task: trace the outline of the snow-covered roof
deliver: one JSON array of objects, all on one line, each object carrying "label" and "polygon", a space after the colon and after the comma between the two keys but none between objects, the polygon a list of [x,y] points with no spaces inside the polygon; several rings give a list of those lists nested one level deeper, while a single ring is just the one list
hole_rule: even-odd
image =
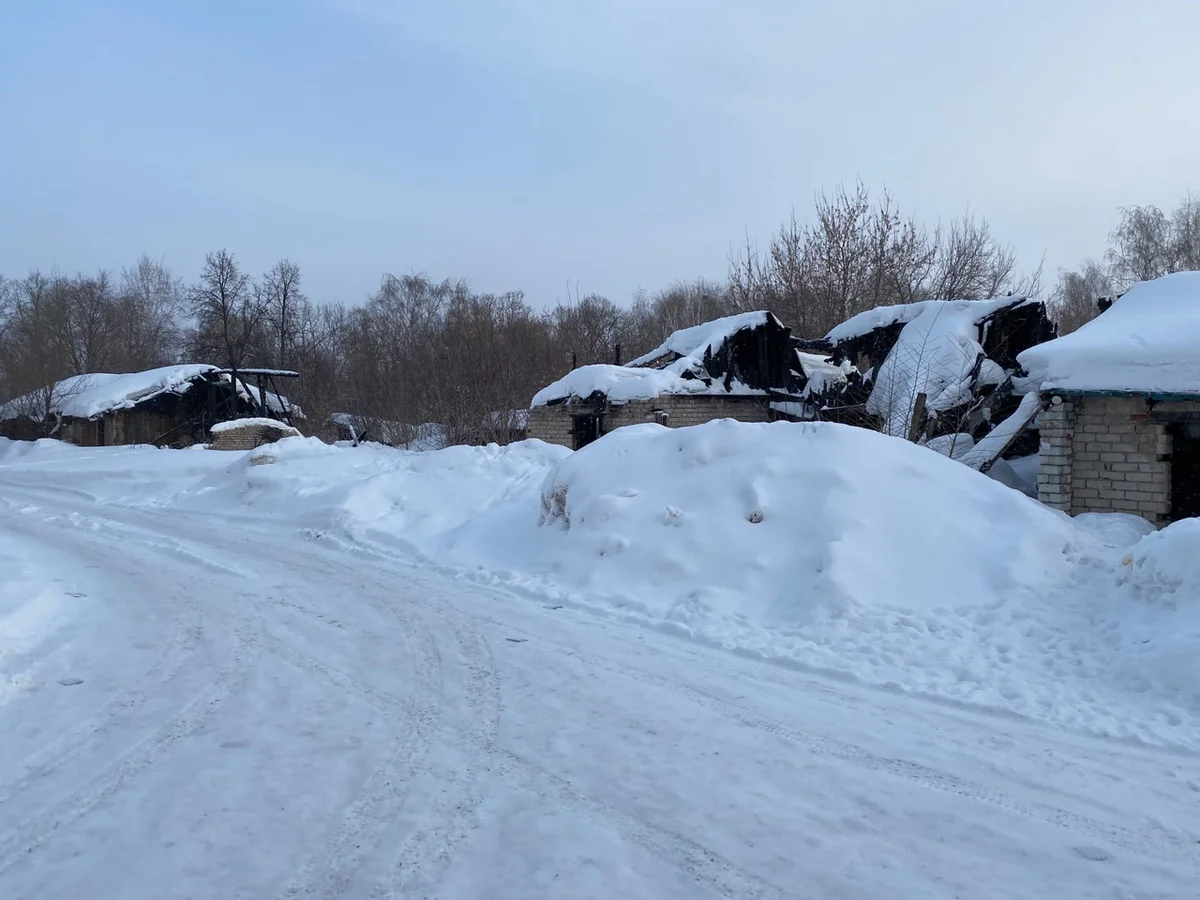
[{"label": "snow-covered roof", "polygon": [[[214,376],[228,383],[230,377],[215,366],[207,364],[183,364],[157,368],[136,373],[92,373],[64,378],[51,389],[48,406],[45,391],[33,392],[0,405],[0,421],[26,416],[40,418],[49,413],[66,417],[90,419],[123,409],[127,409],[166,393],[183,395],[205,376]],[[303,412],[284,397],[266,390],[267,411],[282,414],[289,411],[295,417],[304,418]],[[240,396],[262,405],[262,399],[256,385],[241,382]]]},{"label": "snow-covered roof", "polygon": [[844,341],[864,336],[879,328],[899,324],[906,324],[935,310],[946,308],[954,310],[956,316],[965,316],[976,324],[999,311],[1020,306],[1035,304],[1041,301],[1019,296],[1008,296],[984,300],[969,301],[961,300],[927,300],[906,304],[878,307],[861,313],[834,327],[826,336],[826,340],[835,345]]},{"label": "snow-covered roof", "polygon": [[1070,334],[1025,350],[1017,359],[1030,375],[1029,382],[1037,389],[1070,392],[1200,395],[1200,272],[1179,272],[1135,285],[1095,319]]},{"label": "snow-covered roof", "polygon": [[[280,414],[289,413],[294,417],[302,419],[306,418],[302,409],[289,401],[287,397],[267,390],[265,394],[266,401],[265,405],[268,411]],[[256,385],[242,382],[244,396],[247,392],[260,406],[264,405],[259,389]],[[223,375],[221,377],[227,380],[229,376]],[[242,376],[239,372],[239,382]]]},{"label": "snow-covered roof", "polygon": [[739,331],[749,328],[756,328],[766,323],[772,314],[766,311],[756,311],[729,316],[675,331],[656,349],[627,363],[629,367],[647,366],[664,357],[674,353],[700,362],[708,352],[716,353],[723,343]]},{"label": "snow-covered roof", "polygon": [[[199,379],[208,373],[217,371],[215,366],[201,364],[162,367],[142,372],[121,374],[94,373],[69,377],[57,383],[51,392],[48,412],[62,416],[80,418],[92,418],[117,410],[126,409],[165,393],[184,394]],[[44,413],[45,400],[38,391],[12,400],[0,407],[0,421],[34,413]]]},{"label": "snow-covered roof", "polygon": [[[926,394],[926,408],[930,413],[948,410],[969,400],[972,395],[972,375],[976,361],[983,350],[980,340],[979,323],[997,311],[1031,302],[1022,298],[1006,297],[985,301],[925,301],[901,307],[887,307],[861,314],[845,325],[863,320],[859,325],[835,337],[842,325],[830,333],[830,340],[836,342],[858,334],[861,326],[864,334],[881,325],[905,323],[893,347],[878,369],[866,407],[868,412],[884,419],[886,432],[894,436],[907,435],[917,395]],[[986,359],[980,371],[979,383],[1000,383],[1008,376],[998,364]],[[877,323],[868,328],[866,322]]]},{"label": "snow-covered roof", "polygon": [[654,398],[666,394],[688,394],[709,393],[762,394],[734,381],[727,392],[723,385],[711,386],[703,381],[710,376],[704,367],[705,356],[718,352],[723,344],[740,331],[760,327],[774,317],[767,311],[756,311],[723,318],[674,332],[658,348],[621,366],[599,364],[580,367],[537,393],[530,406],[536,407],[573,397],[586,398],[597,393],[605,395],[609,401],[617,403]]}]

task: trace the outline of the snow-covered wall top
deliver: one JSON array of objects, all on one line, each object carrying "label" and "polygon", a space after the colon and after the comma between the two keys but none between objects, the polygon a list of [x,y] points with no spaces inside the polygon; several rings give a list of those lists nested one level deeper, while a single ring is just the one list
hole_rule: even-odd
[{"label": "snow-covered wall top", "polygon": [[[70,377],[57,383],[49,399],[49,412],[67,417],[90,418],[121,409],[131,408],[138,403],[168,392],[181,394],[189,390],[196,379],[217,369],[213,366],[202,364],[168,366],[136,373],[119,374],[95,373]],[[26,415],[38,416],[45,413],[46,399],[35,393],[10,401],[0,408],[0,421]]]},{"label": "snow-covered wall top", "polygon": [[218,434],[245,428],[272,428],[291,435],[299,436],[300,432],[292,426],[277,420],[261,417],[248,417],[217,423],[210,428],[211,434]]},{"label": "snow-covered wall top", "polygon": [[[709,352],[716,353],[727,340],[740,331],[765,325],[771,313],[758,311],[723,318],[674,332],[656,349],[621,366],[599,364],[579,367],[537,393],[530,406],[536,407],[575,397],[583,399],[599,392],[615,403],[649,399],[666,394],[694,394],[718,391],[723,394],[762,394],[735,381],[727,392],[723,384],[710,386],[698,377],[684,378],[684,372],[706,377],[703,367],[704,356]],[[679,357],[660,369],[645,366],[673,353]]]},{"label": "snow-covered wall top", "polygon": [[879,307],[863,312],[836,326],[827,334],[826,339],[833,345],[866,335],[878,328],[911,322],[917,318],[943,308],[953,310],[956,315],[968,315],[974,324],[1001,310],[1036,303],[1040,301],[1017,296],[1009,296],[976,301],[956,300],[929,300],[906,304]]},{"label": "snow-covered wall top", "polygon": [[1136,284],[1101,315],[1070,334],[1025,350],[1017,359],[1029,373],[1031,386],[1045,390],[1200,395],[1200,272],[1183,272]]}]

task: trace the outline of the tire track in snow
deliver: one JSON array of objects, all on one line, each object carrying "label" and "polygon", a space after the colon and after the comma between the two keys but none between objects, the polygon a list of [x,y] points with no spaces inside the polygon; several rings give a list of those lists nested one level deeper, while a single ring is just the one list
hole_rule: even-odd
[{"label": "tire track in snow", "polygon": [[419,827],[408,835],[397,852],[386,875],[375,885],[371,895],[374,900],[420,896],[417,892],[428,887],[449,864],[455,851],[472,831],[484,798],[482,788],[483,774],[494,769],[486,759],[495,745],[501,710],[500,690],[493,657],[486,636],[468,624],[464,617],[446,608],[437,610],[439,618],[451,623],[457,647],[468,723],[457,736],[456,749],[467,750],[466,765],[451,776],[452,788],[441,791],[430,809],[433,824]]},{"label": "tire track in snow", "polygon": [[177,610],[172,631],[149,669],[139,676],[134,685],[121,689],[116,696],[106,702],[97,713],[37,749],[18,765],[22,774],[4,783],[0,788],[0,808],[10,802],[33,782],[48,776],[81,754],[94,749],[102,737],[126,725],[149,700],[159,694],[176,677],[195,654],[202,633],[197,620],[189,622]]},{"label": "tire track in snow", "polygon": [[580,653],[576,647],[537,635],[530,635],[531,640],[555,646],[587,665],[680,694],[725,718],[746,726],[771,733],[815,756],[849,763],[868,770],[882,772],[924,787],[1000,808],[1017,815],[1132,851],[1144,856],[1170,862],[1183,862],[1200,872],[1200,843],[1157,829],[1151,833],[1108,823],[1047,804],[1020,799],[998,788],[973,782],[919,763],[877,754],[860,746],[796,728],[749,710],[702,690],[635,667]]},{"label": "tire track in snow", "polygon": [[257,643],[257,635],[238,628],[235,633],[236,645],[230,659],[210,685],[153,734],[132,748],[81,791],[59,802],[0,836],[0,875],[34,852],[57,833],[81,818],[118,791],[130,780],[153,765],[179,741],[195,733],[229,700],[243,688],[249,679],[252,666],[252,653]]},{"label": "tire track in snow", "polygon": [[[169,594],[154,592],[147,594],[164,598],[170,609],[169,632],[151,666],[137,677],[133,685],[122,688],[94,714],[29,755],[19,766],[24,774],[6,781],[0,794],[0,807],[10,802],[32,782],[47,776],[81,754],[94,748],[103,736],[117,729],[133,718],[148,701],[160,693],[183,669],[195,655],[202,633],[200,618],[195,611],[169,599]],[[50,529],[32,537],[38,544],[54,546],[66,556],[84,557],[101,564],[108,564],[111,559],[86,543],[65,541],[60,531]],[[145,583],[137,573],[130,573],[130,579],[136,583]]]},{"label": "tire track in snow", "polygon": [[393,740],[391,750],[373,771],[339,822],[323,853],[311,855],[279,894],[281,898],[345,896],[357,871],[379,843],[383,833],[408,802],[410,783],[429,750],[431,732],[435,730],[443,706],[441,658],[433,634],[426,629],[414,626],[411,630],[414,665],[414,692],[406,701],[343,674],[327,668],[272,637],[270,651],[316,674],[328,684],[360,698],[377,710],[392,717],[391,725],[400,732]]},{"label": "tire track in snow", "polygon": [[465,698],[476,727],[468,729],[458,737],[468,745],[468,767],[462,771],[453,790],[445,793],[431,812],[436,813],[433,823],[412,833],[400,849],[387,876],[376,885],[371,900],[405,900],[435,891],[439,878],[452,861],[454,853],[475,827],[484,797],[481,782],[485,775],[491,780],[501,779],[544,801],[546,807],[563,810],[585,821],[601,821],[628,841],[647,850],[655,859],[664,860],[722,897],[784,900],[790,895],[774,885],[734,865],[711,850],[682,835],[654,824],[577,790],[567,780],[496,744],[503,705],[492,652],[486,634],[467,624],[467,618],[442,609],[440,616],[455,616],[454,627],[464,667]]}]

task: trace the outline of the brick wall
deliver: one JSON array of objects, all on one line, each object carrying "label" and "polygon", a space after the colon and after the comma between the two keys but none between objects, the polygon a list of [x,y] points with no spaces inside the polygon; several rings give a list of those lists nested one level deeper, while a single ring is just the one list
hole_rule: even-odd
[{"label": "brick wall", "polygon": [[[1042,448],[1039,463],[1039,500],[1070,513],[1119,511],[1140,515],[1159,525],[1169,521],[1171,510],[1171,470],[1170,465],[1171,437],[1165,422],[1149,420],[1150,404],[1146,398],[1085,397],[1075,397],[1047,410],[1041,421]],[[1154,403],[1155,415],[1200,412],[1200,401]]]},{"label": "brick wall", "polygon": [[527,437],[571,448],[573,447],[572,432],[572,419],[565,403],[552,406],[541,406],[531,408],[527,428]]},{"label": "brick wall", "polygon": [[[619,404],[606,403],[603,408],[605,433],[624,426],[655,421],[668,427],[687,427],[722,418],[731,418],[746,422],[769,422],[770,416],[767,399],[759,396],[694,395],[690,396],[663,395],[653,400],[640,400]],[[573,406],[569,403],[531,409],[527,433],[529,437],[573,448],[573,413],[584,413],[590,408],[585,405]]]},{"label": "brick wall", "polygon": [[209,448],[214,450],[237,451],[251,450],[264,444],[272,443],[284,437],[299,436],[299,431],[281,423],[276,426],[257,424],[219,431],[213,435]]},{"label": "brick wall", "polygon": [[1051,404],[1040,414],[1040,442],[1038,466],[1038,499],[1047,505],[1069,513],[1071,509],[1072,462],[1071,457],[1072,444],[1071,433],[1074,422],[1074,405],[1069,399],[1057,404]]}]

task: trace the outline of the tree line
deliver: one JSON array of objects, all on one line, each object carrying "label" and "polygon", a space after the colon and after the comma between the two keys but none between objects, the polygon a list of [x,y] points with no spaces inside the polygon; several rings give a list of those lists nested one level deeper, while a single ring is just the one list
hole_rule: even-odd
[{"label": "tree line", "polygon": [[[535,391],[577,365],[631,359],[656,347],[670,332],[735,312],[770,308],[800,336],[817,337],[858,312],[881,305],[927,299],[977,299],[1009,293],[1038,295],[1043,267],[1020,271],[1015,251],[995,237],[986,219],[968,214],[946,224],[925,225],[903,213],[886,190],[877,197],[859,184],[817,195],[812,216],[802,223],[792,217],[761,249],[748,243],[729,257],[726,279],[681,281],[652,293],[640,290],[624,305],[592,293],[539,312],[520,291],[479,293],[464,279],[435,280],[423,274],[383,275],[378,288],[361,305],[315,301],[305,293],[301,266],[285,258],[255,278],[226,249],[207,253],[198,280],[189,284],[146,255],[118,273],[62,275],[35,270],[20,278],[0,278],[0,400],[43,389],[68,375],[141,370],[179,362],[210,362],[235,369],[251,366],[292,369],[302,376],[289,387],[312,427],[321,426],[332,412],[349,412],[378,423],[439,423],[453,442],[507,439],[510,411],[525,409]],[[1077,327],[1097,312],[1096,300],[1137,280],[1200,266],[1200,203],[1189,196],[1170,214],[1151,206],[1122,209],[1104,255],[1058,277],[1049,297],[1064,332]]]}]

